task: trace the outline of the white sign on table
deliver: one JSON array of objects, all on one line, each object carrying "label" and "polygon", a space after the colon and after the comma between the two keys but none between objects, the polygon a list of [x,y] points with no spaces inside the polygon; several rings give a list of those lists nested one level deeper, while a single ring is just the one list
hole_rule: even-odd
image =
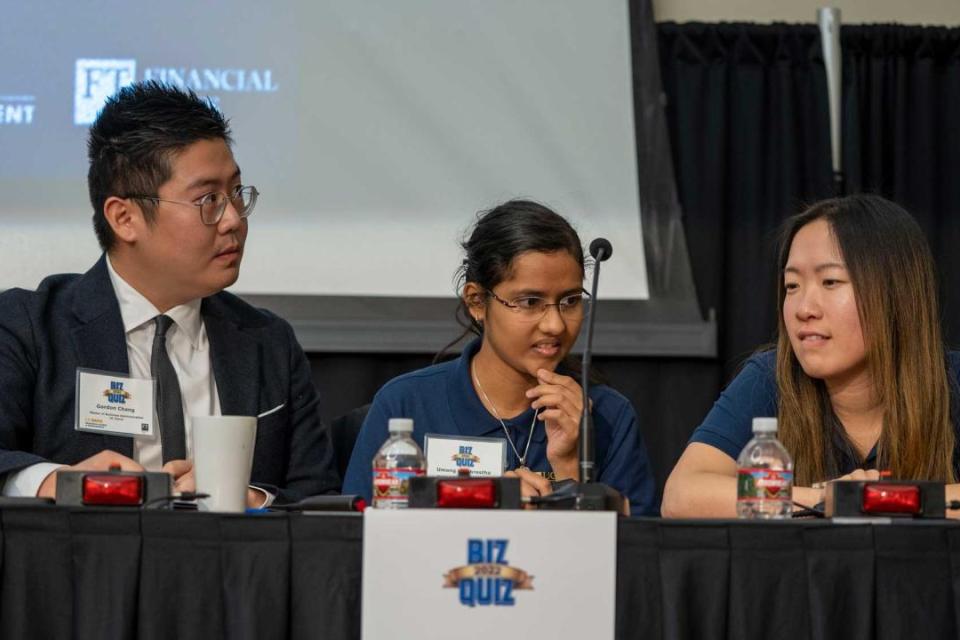
[{"label": "white sign on table", "polygon": [[366,640],[394,640],[404,638],[459,640],[519,637],[532,640],[580,637],[595,639],[614,638],[616,554],[616,514],[609,512],[544,512],[480,510],[366,510],[364,518],[362,637]]}]

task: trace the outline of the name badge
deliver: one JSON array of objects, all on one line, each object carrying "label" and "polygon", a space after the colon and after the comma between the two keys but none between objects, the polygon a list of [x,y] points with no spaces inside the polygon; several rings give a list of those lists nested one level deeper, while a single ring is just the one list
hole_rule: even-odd
[{"label": "name badge", "polygon": [[462,468],[468,470],[471,476],[480,477],[501,477],[506,467],[506,440],[499,438],[471,438],[467,437],[435,434],[424,434],[424,451],[427,463],[426,476],[457,476]]},{"label": "name badge", "polygon": [[125,374],[114,373],[78,368],[76,379],[75,405],[76,430],[134,437],[154,437],[154,404],[155,382],[153,378],[145,379],[132,378]]}]

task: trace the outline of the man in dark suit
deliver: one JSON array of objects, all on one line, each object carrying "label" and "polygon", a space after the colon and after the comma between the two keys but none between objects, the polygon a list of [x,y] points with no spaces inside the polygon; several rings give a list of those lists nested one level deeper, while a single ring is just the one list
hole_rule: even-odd
[{"label": "man in dark suit", "polygon": [[[248,506],[260,506],[276,499],[290,501],[338,487],[329,435],[322,425],[308,363],[288,324],[273,314],[254,308],[222,290],[236,282],[257,190],[241,183],[241,172],[233,157],[228,123],[214,107],[191,93],[152,82],[126,87],[108,101],[90,132],[88,185],[94,210],[94,228],[105,255],[85,274],[46,277],[36,291],[10,290],[0,295],[0,470],[4,496],[53,496],[59,469],[162,469],[172,474],[177,491],[194,491],[190,415],[259,415]],[[78,368],[128,374],[133,378],[157,379],[157,437],[144,439],[76,430],[75,386]]]}]

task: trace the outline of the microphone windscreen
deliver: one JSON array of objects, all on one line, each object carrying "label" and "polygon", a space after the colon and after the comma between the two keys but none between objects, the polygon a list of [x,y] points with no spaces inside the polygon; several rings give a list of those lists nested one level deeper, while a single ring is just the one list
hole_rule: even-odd
[{"label": "microphone windscreen", "polygon": [[611,257],[612,253],[612,244],[606,239],[601,237],[593,240],[589,246],[589,252],[592,257],[599,262],[605,261]]}]

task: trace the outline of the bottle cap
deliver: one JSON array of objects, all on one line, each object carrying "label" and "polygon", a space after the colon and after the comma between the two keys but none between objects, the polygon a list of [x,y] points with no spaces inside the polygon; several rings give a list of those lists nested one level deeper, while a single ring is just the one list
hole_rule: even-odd
[{"label": "bottle cap", "polygon": [[390,418],[388,422],[388,432],[413,432],[413,420],[408,418]]},{"label": "bottle cap", "polygon": [[752,423],[752,431],[755,433],[776,433],[778,428],[777,418],[773,417],[754,417]]}]

